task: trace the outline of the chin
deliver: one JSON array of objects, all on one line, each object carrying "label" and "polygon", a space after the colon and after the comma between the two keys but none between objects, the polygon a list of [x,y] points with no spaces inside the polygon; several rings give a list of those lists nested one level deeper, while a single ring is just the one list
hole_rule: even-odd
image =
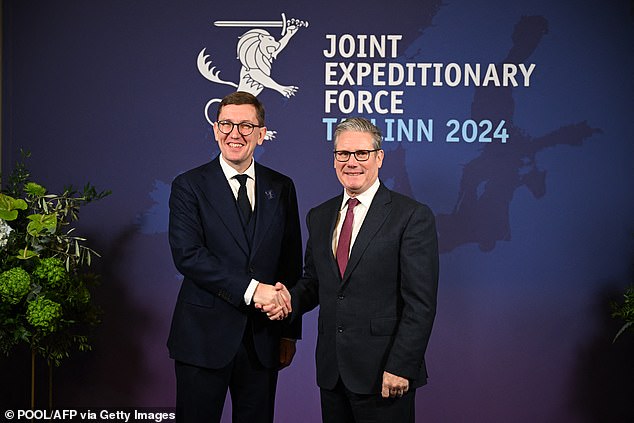
[{"label": "chin", "polygon": [[243,156],[239,154],[229,154],[227,157],[228,160],[232,162],[240,163],[244,161],[245,160]]}]

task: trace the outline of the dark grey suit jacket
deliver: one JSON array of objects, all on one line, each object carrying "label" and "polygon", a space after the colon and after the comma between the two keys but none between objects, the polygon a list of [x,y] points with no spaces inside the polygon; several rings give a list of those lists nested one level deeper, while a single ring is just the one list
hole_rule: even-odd
[{"label": "dark grey suit jacket", "polygon": [[332,240],[342,196],[338,196],[309,211],[307,218],[309,237],[306,249],[303,277],[291,291],[293,303],[293,319],[319,305],[316,359],[318,386],[332,390],[340,377],[348,389],[359,394],[374,394],[380,392],[384,370],[409,379],[411,388],[426,384],[427,374],[424,357],[435,315],[438,278],[438,251],[434,216],[428,207],[400,194],[388,190],[382,183],[374,198],[351,251],[349,262],[342,280],[339,274],[332,248]]}]

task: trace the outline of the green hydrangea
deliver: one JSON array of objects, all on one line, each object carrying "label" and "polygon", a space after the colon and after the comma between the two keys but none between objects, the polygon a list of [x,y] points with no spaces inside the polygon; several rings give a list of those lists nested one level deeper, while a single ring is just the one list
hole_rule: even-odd
[{"label": "green hydrangea", "polygon": [[67,275],[67,272],[62,261],[57,258],[52,257],[50,258],[45,258],[40,260],[38,265],[33,272],[33,275],[43,281],[48,285],[52,287],[56,287],[60,286],[62,281],[64,281]]},{"label": "green hydrangea", "polygon": [[2,298],[3,302],[14,305],[20,302],[30,291],[30,276],[26,271],[19,267],[15,267],[0,274],[0,297]]},{"label": "green hydrangea", "polygon": [[61,305],[49,299],[42,297],[38,297],[33,301],[29,302],[26,315],[27,321],[33,326],[45,332],[54,332],[57,328],[57,324],[62,314],[62,309]]}]

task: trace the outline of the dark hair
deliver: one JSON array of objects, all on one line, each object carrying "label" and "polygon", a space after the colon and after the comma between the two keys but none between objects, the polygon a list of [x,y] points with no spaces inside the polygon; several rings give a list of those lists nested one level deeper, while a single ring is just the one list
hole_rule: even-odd
[{"label": "dark hair", "polygon": [[254,106],[256,110],[256,115],[259,125],[265,125],[265,112],[263,104],[253,95],[249,93],[240,91],[236,91],[224,97],[220,103],[218,109],[216,118],[218,121],[222,108],[226,105],[243,105],[245,104]]}]

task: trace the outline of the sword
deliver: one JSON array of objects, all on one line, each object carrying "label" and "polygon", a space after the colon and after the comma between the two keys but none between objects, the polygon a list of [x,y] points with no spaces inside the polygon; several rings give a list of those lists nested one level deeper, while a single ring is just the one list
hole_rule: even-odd
[{"label": "sword", "polygon": [[308,21],[303,21],[293,18],[287,21],[286,16],[282,12],[280,21],[214,21],[214,25],[218,27],[265,27],[282,28],[281,35],[285,35],[286,31],[287,25],[292,24],[296,25],[299,27],[308,27],[309,25]]}]

